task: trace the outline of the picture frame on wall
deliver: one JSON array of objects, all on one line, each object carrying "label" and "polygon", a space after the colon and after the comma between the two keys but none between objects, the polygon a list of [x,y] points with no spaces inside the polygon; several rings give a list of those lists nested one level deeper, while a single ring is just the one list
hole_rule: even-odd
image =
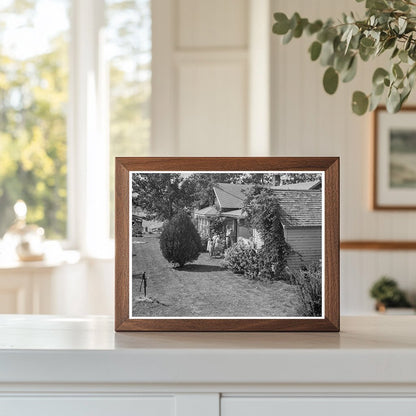
[{"label": "picture frame on wall", "polygon": [[192,158],[184,157],[120,157],[116,159],[115,280],[115,331],[339,331],[339,157]]},{"label": "picture frame on wall", "polygon": [[385,107],[379,107],[374,111],[373,120],[373,210],[416,210],[416,107],[404,107],[399,113],[393,114],[388,113]]}]

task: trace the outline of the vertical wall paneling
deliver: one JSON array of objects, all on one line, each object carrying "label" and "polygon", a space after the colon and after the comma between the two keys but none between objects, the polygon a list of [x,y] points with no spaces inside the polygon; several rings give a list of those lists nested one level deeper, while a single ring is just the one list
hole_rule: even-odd
[{"label": "vertical wall paneling", "polygon": [[248,17],[249,13],[249,0],[154,0],[153,9],[153,54],[152,155],[204,156],[242,156],[247,153],[249,77],[248,73],[249,37]]}]

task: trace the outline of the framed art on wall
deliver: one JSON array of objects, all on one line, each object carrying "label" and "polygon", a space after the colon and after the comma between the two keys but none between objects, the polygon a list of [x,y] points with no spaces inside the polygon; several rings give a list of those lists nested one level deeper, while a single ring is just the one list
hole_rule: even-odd
[{"label": "framed art on wall", "polygon": [[374,131],[373,164],[374,168],[373,181],[373,208],[389,210],[409,210],[416,209],[416,107],[404,107],[400,113],[390,114],[383,106],[374,111]]},{"label": "framed art on wall", "polygon": [[339,158],[116,158],[116,269],[115,330],[120,331],[339,331]]}]

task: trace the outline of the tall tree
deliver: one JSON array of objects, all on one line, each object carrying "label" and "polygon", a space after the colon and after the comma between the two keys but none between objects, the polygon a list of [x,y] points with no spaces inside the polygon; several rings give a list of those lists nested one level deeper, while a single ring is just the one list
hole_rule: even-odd
[{"label": "tall tree", "polygon": [[180,185],[183,179],[180,174],[168,173],[134,173],[132,179],[132,187],[134,196],[133,200],[133,204],[137,207],[141,208],[148,218],[162,220],[168,220],[185,207],[183,195]]}]

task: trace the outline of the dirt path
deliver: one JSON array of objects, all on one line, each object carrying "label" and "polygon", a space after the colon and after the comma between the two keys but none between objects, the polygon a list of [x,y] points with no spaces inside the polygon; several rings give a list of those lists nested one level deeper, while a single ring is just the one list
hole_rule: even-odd
[{"label": "dirt path", "polygon": [[[209,258],[208,253],[202,253],[196,262],[187,265],[181,269],[175,269],[162,256],[159,246],[159,239],[155,236],[146,236],[133,242],[133,276],[138,276],[133,278],[133,316],[180,316],[184,317],[207,316],[248,316],[252,317],[269,316],[297,316],[297,296],[294,287],[283,282],[257,282],[235,274],[222,267],[220,259]],[[139,301],[140,274],[145,271],[148,278],[148,296],[162,303],[153,303]]]}]

